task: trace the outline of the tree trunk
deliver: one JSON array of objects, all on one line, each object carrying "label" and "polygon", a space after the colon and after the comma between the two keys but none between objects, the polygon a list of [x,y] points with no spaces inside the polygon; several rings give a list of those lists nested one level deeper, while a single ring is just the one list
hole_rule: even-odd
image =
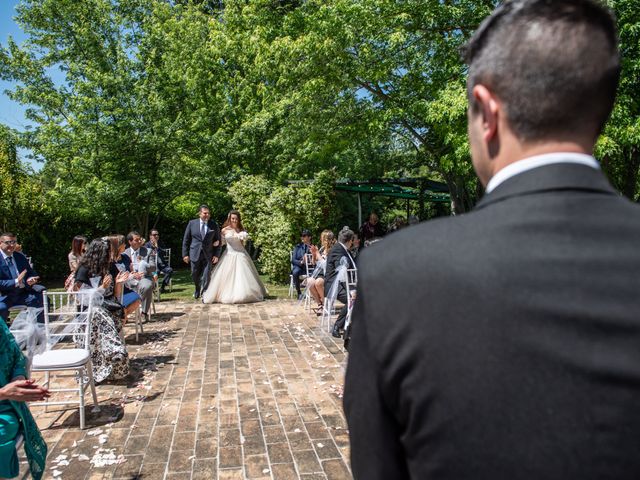
[{"label": "tree trunk", "polygon": [[622,186],[622,193],[630,199],[630,200],[635,201],[637,192],[638,182],[638,177],[640,165],[640,153],[637,148],[632,147],[629,152],[625,170],[624,183]]}]

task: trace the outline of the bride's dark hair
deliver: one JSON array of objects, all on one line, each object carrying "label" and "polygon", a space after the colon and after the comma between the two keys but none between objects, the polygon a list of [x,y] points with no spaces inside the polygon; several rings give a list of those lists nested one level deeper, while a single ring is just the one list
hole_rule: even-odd
[{"label": "bride's dark hair", "polygon": [[244,228],[242,224],[240,211],[236,210],[231,210],[228,214],[227,218],[222,227],[222,229],[223,229],[230,225],[231,216],[235,214],[238,218],[238,227],[240,231],[244,231]]}]

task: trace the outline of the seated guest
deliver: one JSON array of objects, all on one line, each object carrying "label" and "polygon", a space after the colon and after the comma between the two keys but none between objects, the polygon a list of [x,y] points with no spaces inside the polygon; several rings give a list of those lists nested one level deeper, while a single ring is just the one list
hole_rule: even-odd
[{"label": "seated guest", "polygon": [[[90,336],[91,359],[94,378],[97,383],[106,380],[120,379],[127,376],[129,372],[128,354],[123,340],[120,334],[123,325],[124,315],[124,309],[118,301],[125,283],[131,274],[126,271],[119,272],[114,279],[109,271],[111,256],[109,240],[97,239],[91,242],[86,253],[81,259],[75,275],[75,291],[84,288],[94,288],[98,286],[102,289],[103,301],[100,306],[94,306]],[[93,285],[90,279],[97,279],[97,284]]]},{"label": "seated guest", "polygon": [[[42,292],[46,289],[39,283],[39,277],[29,264],[27,258],[21,253],[15,252],[16,238],[15,234],[8,232],[0,234],[0,315],[5,321],[9,321],[9,308],[20,305],[29,307],[42,308],[43,304]],[[39,314],[38,321],[43,322],[43,313]]]},{"label": "seated guest", "polygon": [[[325,276],[325,291],[330,298],[334,295],[339,300],[344,304],[333,327],[332,335],[337,338],[341,338],[341,330],[343,330],[348,310],[348,305],[346,287],[343,282],[338,279],[339,266],[345,265],[347,269],[352,269],[356,268],[355,263],[349,252],[353,245],[354,232],[345,226],[338,235],[338,242],[331,249],[327,258],[327,264]],[[334,287],[334,282],[338,282]]]},{"label": "seated guest", "polygon": [[354,232],[353,243],[352,241],[352,246],[349,252],[354,260],[355,260],[359,252],[360,248],[360,239],[358,234]]},{"label": "seated guest", "polygon": [[79,261],[86,250],[87,244],[86,236],[75,236],[72,241],[71,250],[68,255],[68,259],[70,272],[65,281],[65,290],[68,291],[72,290],[75,282],[75,274]]},{"label": "seated guest", "polygon": [[150,240],[145,245],[146,248],[150,250],[152,254],[156,257],[156,271],[163,274],[163,280],[159,292],[164,293],[171,280],[173,271],[171,267],[166,264],[163,258],[166,249],[162,245],[160,242],[160,236],[158,230],[152,229],[150,233]]},{"label": "seated guest", "polygon": [[48,389],[37,385],[32,380],[28,380],[24,357],[12,334],[4,323],[0,321],[0,478],[13,478],[19,475],[18,451],[16,449],[16,438],[20,433],[24,439],[24,448],[32,477],[39,480],[44,472],[47,447],[33,418],[26,402],[41,401],[50,396]]},{"label": "seated guest", "polygon": [[[102,239],[108,241],[110,246],[110,259],[109,272],[113,278],[117,278],[118,274],[123,271],[131,272],[131,261],[129,257],[122,254],[125,250],[125,236],[118,234],[114,234]],[[133,312],[140,304],[141,299],[140,295],[128,287],[127,283],[125,283],[123,291],[118,299],[124,308],[126,316]],[[128,282],[142,278],[145,274],[137,273],[131,273],[128,278]]]},{"label": "seated guest", "polygon": [[323,305],[324,295],[324,288],[326,265],[326,258],[331,248],[335,242],[335,236],[331,230],[324,230],[320,235],[321,245],[320,249],[312,245],[310,249],[313,256],[314,263],[316,266],[310,278],[307,279],[307,287],[312,297],[317,303],[319,308],[321,309]]},{"label": "seated guest", "polygon": [[68,255],[68,259],[70,272],[75,272],[77,268],[79,261],[86,250],[86,245],[87,239],[83,236],[75,236],[72,241],[71,250]]},{"label": "seated guest", "polygon": [[137,282],[136,289],[141,298],[141,308],[143,316],[148,320],[149,316],[149,312],[153,299],[153,273],[155,270],[155,258],[150,258],[150,251],[146,247],[142,246],[142,238],[138,232],[132,231],[126,237],[130,247],[123,252],[123,256],[127,256],[131,260],[130,272],[142,274],[142,276],[136,278]]},{"label": "seated guest", "polygon": [[299,298],[301,297],[301,289],[300,285],[301,281],[300,276],[306,273],[304,255],[311,253],[310,246],[311,248],[311,234],[309,230],[304,229],[301,234],[301,242],[295,246],[292,254],[291,265],[291,272],[296,290]]},{"label": "seated guest", "polygon": [[366,246],[371,239],[377,239],[382,237],[387,233],[383,226],[379,222],[378,215],[372,212],[369,217],[368,221],[367,221],[360,227],[359,238],[363,243],[364,241]]}]

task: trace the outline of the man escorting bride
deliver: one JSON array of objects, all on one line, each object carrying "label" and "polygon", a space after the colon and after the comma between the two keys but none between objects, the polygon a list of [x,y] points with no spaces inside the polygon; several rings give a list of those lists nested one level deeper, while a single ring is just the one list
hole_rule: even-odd
[{"label": "man escorting bride", "polygon": [[266,290],[250,257],[245,249],[244,243],[249,236],[242,226],[240,213],[236,210],[231,210],[228,215],[221,231],[221,239],[227,246],[226,250],[222,255],[215,270],[212,275],[208,287],[202,296],[203,303],[215,303],[234,304],[258,302],[263,300],[266,294]]}]

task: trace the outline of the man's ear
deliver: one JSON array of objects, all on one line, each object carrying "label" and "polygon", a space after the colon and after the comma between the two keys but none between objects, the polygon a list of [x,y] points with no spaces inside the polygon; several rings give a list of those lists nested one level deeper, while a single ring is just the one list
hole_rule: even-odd
[{"label": "man's ear", "polygon": [[499,102],[498,101],[493,93],[483,85],[480,84],[473,87],[472,94],[482,117],[482,139],[487,143],[488,143],[495,139],[497,133],[500,110]]}]

